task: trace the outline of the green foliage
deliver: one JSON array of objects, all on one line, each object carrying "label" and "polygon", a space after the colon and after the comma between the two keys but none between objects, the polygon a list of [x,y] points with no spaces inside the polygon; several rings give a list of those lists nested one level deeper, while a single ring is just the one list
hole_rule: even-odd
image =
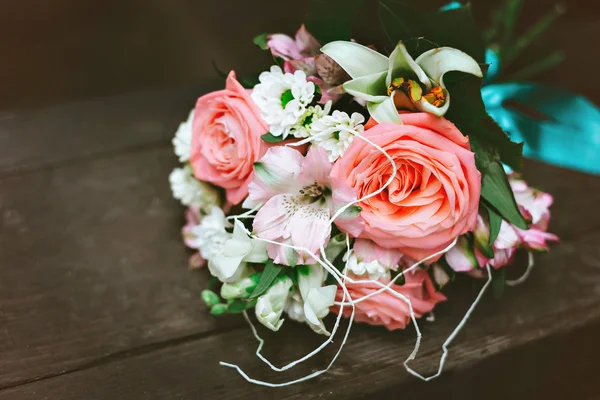
[{"label": "green foliage", "polygon": [[201,297],[205,303],[208,307],[212,307],[220,302],[220,298],[219,297],[216,293],[211,290],[206,289],[206,290],[202,290]]},{"label": "green foliage", "polygon": [[503,296],[506,285],[506,267],[503,267],[496,270],[492,266],[491,270],[492,276],[492,280],[491,284],[492,288],[492,292],[495,299],[499,299]]},{"label": "green foliage", "polygon": [[283,140],[282,136],[273,136],[270,132],[265,134],[264,134],[261,136],[262,140],[268,143],[278,143],[283,141]]},{"label": "green foliage", "polygon": [[228,312],[228,306],[225,304],[216,304],[212,306],[210,313],[213,315],[217,316],[225,314]]},{"label": "green foliage", "polygon": [[520,212],[502,165],[497,159],[492,158],[487,151],[481,151],[478,153],[483,155],[477,163],[482,175],[481,195],[487,205],[509,222],[521,229],[528,229],[527,223]]},{"label": "green foliage", "polygon": [[[424,13],[416,10],[399,0],[379,0],[379,15],[384,30],[391,43],[395,46],[401,40],[407,42],[407,48],[413,57],[417,57],[421,53],[434,47],[447,46],[461,50],[472,56],[476,60],[482,64],[485,60],[485,47],[479,31],[472,17],[470,4],[452,10]],[[409,39],[415,40],[419,38],[424,38],[435,46],[418,46],[420,49],[410,45]]]},{"label": "green foliage", "polygon": [[345,40],[347,41],[351,39],[351,27],[359,12],[363,4],[364,0],[310,0],[306,24],[308,31],[312,33],[318,41],[322,44],[337,40]]},{"label": "green foliage", "polygon": [[233,300],[229,300],[227,306],[227,312],[233,314],[237,313],[241,313],[243,311],[248,308],[248,302],[239,299],[235,299]]},{"label": "green foliage", "polygon": [[505,51],[502,52],[503,62],[507,64],[511,62],[516,58],[533,43],[539,40],[542,35],[548,30],[565,11],[563,7],[558,6],[545,15],[535,24],[529,27],[530,28],[513,43],[515,45],[507,46]]},{"label": "green foliage", "polygon": [[260,277],[260,279],[256,287],[250,296],[250,299],[256,298],[264,293],[269,289],[284,267],[284,266],[278,264],[274,264],[273,260],[269,259],[266,264],[265,268]]},{"label": "green foliage", "polygon": [[384,31],[391,43],[394,47],[400,40],[406,40],[427,35],[427,25],[425,15],[415,10],[402,1],[396,0],[380,0],[379,5],[379,17]]},{"label": "green foliage", "polygon": [[299,274],[306,276],[308,276],[310,273],[310,266],[308,265],[297,265],[296,268]]},{"label": "green foliage", "polygon": [[484,203],[484,207],[486,208],[488,214],[489,226],[489,239],[488,246],[491,247],[497,238],[500,231],[502,221],[502,217],[490,206]]},{"label": "green foliage", "polygon": [[254,37],[253,42],[256,45],[261,49],[264,50],[268,50],[268,44],[267,46],[268,37],[268,33],[262,33]]}]

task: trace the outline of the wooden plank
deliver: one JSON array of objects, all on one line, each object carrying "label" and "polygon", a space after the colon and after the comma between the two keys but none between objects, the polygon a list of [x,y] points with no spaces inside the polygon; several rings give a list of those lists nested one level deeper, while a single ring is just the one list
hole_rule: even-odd
[{"label": "wooden plank", "polygon": [[596,189],[600,186],[600,178],[593,175],[557,167],[533,160],[526,159],[522,170],[524,178],[530,185],[553,195],[555,204],[551,207],[552,217],[550,225],[550,231],[557,234],[564,239],[578,235],[600,227],[600,216],[596,210],[600,200],[600,190]]},{"label": "wooden plank", "polygon": [[100,154],[148,144],[165,143],[172,137],[180,121],[184,120],[195,103],[196,98],[203,93],[207,92],[207,88],[197,87],[146,91],[104,99],[97,99],[31,111],[7,111],[0,113],[0,174],[21,169],[32,169],[50,164],[62,163],[74,159],[80,159]]},{"label": "wooden plank", "polygon": [[[0,243],[3,265],[0,274],[0,386],[4,387],[77,369],[130,349],[207,333],[215,329],[226,329],[243,323],[239,318],[215,319],[209,316],[199,300],[199,291],[206,286],[207,274],[190,275],[184,268],[188,254],[180,241],[179,229],[183,223],[183,208],[170,198],[167,175],[176,162],[169,147],[115,156],[61,168],[45,170],[21,176],[7,177],[0,180],[0,213],[2,220]],[[557,232],[568,237],[600,226],[599,216],[593,211],[600,198],[600,193],[588,190],[598,183],[599,178],[534,163],[530,167],[532,182],[558,194],[554,220]],[[563,182],[571,182],[570,198],[561,196]],[[581,211],[573,213],[573,204]]]},{"label": "wooden plank", "polygon": [[179,339],[239,324],[238,320],[218,320],[209,317],[200,300],[200,291],[207,286],[207,274],[193,274],[187,270],[187,258],[190,254],[182,244],[179,231],[184,222],[182,207],[171,198],[167,177],[176,161],[169,147],[110,157],[64,168],[45,170],[23,176],[8,177],[0,180],[0,251],[2,264],[0,274],[0,388],[39,377],[60,373],[115,353],[168,340]]},{"label": "wooden plank", "polygon": [[[248,329],[234,331],[171,347],[0,392],[0,399],[149,399],[210,399],[217,398],[240,399],[269,398],[304,399],[364,398],[385,393],[399,397],[403,394],[416,398],[426,398],[443,390],[445,398],[464,398],[465,393],[485,393],[489,399],[503,398],[509,392],[515,398],[534,398],[541,393],[552,399],[566,394],[597,393],[600,383],[590,378],[591,364],[600,351],[595,342],[600,329],[600,265],[599,232],[579,240],[566,243],[554,252],[540,257],[538,268],[525,285],[508,291],[502,301],[495,301],[488,294],[450,350],[446,373],[439,381],[423,384],[405,372],[400,362],[410,353],[414,342],[414,331],[388,332],[380,328],[357,325],[342,355],[329,373],[316,380],[281,389],[269,389],[248,384],[232,370],[217,366],[219,361],[237,362],[255,377],[277,381],[295,378],[323,367],[328,363],[342,338],[308,364],[281,375],[271,372],[254,357],[255,342]],[[439,307],[436,323],[421,322],[424,338],[421,353],[411,366],[424,373],[434,373],[440,354],[439,347],[468,306],[473,294],[468,282],[454,287],[452,302]],[[313,349],[323,339],[295,323],[287,322],[278,334],[261,331],[267,343],[264,353],[278,365],[288,362]],[[574,378],[570,383],[588,382],[587,387],[572,387],[558,379],[561,375]],[[525,378],[534,379],[521,391],[519,386],[508,387]],[[453,386],[456,382],[470,387]]]}]

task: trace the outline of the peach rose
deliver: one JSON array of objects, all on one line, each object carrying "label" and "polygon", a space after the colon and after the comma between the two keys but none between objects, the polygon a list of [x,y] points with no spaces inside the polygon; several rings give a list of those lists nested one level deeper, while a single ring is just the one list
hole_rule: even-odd
[{"label": "peach rose", "polygon": [[[403,329],[410,323],[410,311],[407,303],[386,290],[382,292],[356,304],[355,317],[356,322],[364,322],[374,325],[384,325],[388,330]],[[409,272],[406,276],[406,281],[404,285],[391,284],[391,289],[405,296],[410,299],[416,318],[432,311],[437,303],[447,299],[441,292],[436,292],[432,282],[427,272],[423,270],[419,270],[414,273]],[[355,300],[379,290],[380,286],[373,283],[357,283],[353,284],[348,282],[346,286],[351,297]],[[336,301],[341,302],[344,294],[343,289],[339,287],[336,294]],[[344,306],[343,315],[348,318],[352,310],[351,306]],[[335,306],[330,310],[335,313],[339,312],[339,307]],[[390,281],[380,280],[385,285]]]},{"label": "peach rose", "polygon": [[239,204],[248,195],[248,185],[253,176],[253,163],[261,158],[267,150],[267,145],[260,136],[268,132],[268,127],[261,118],[258,108],[251,99],[249,90],[244,89],[237,81],[233,70],[229,75],[226,82],[226,89],[210,93],[199,98],[196,104],[192,128],[192,149],[190,161],[196,178],[200,180],[209,182],[225,189],[228,203],[232,205]]},{"label": "peach rose", "polygon": [[[475,165],[474,155],[470,150],[468,138],[462,135],[452,123],[443,118],[439,118],[427,113],[407,113],[402,115],[403,125],[384,123],[372,126],[364,132],[363,136],[384,149],[393,159],[397,168],[397,173],[391,184],[381,193],[360,203],[364,231],[358,236],[370,239],[382,247],[397,249],[407,256],[419,260],[445,248],[458,236],[472,230],[476,224],[481,184],[480,174]],[[347,184],[356,190],[357,198],[362,198],[380,189],[390,178],[393,172],[391,164],[386,156],[372,146],[359,139],[355,139],[340,160],[336,162],[331,173],[334,193],[337,185]]]}]

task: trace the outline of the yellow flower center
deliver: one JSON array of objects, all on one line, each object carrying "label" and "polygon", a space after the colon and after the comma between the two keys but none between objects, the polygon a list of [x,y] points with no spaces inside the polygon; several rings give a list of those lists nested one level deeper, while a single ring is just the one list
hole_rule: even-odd
[{"label": "yellow flower center", "polygon": [[441,107],[445,104],[446,100],[446,96],[444,92],[442,87],[438,86],[437,87],[433,87],[428,93],[423,96],[429,103],[437,107]]},{"label": "yellow flower center", "polygon": [[387,95],[390,96],[397,90],[399,90],[406,94],[413,103],[419,102],[422,97],[431,104],[437,107],[442,107],[446,102],[446,96],[442,87],[438,86],[432,88],[430,91],[423,95],[423,89],[415,80],[407,80],[401,77],[392,80],[391,83],[387,89]]}]

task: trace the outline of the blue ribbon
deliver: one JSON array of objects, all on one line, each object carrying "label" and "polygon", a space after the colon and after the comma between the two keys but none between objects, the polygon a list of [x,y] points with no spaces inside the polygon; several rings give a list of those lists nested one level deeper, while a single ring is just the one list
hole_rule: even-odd
[{"label": "blue ribbon", "polygon": [[[586,98],[552,86],[521,82],[501,83],[493,83],[500,71],[500,60],[497,54],[489,48],[486,53],[486,62],[489,66],[482,90],[482,96],[488,113],[515,142],[524,142],[524,153],[526,157],[537,159],[551,164],[595,174],[600,174],[600,110]],[[462,4],[456,0],[439,9],[445,11],[461,8]],[[532,116],[519,110],[525,107],[537,114]],[[512,105],[520,105],[519,109],[512,107]]]},{"label": "blue ribbon", "polygon": [[[486,84],[482,89],[482,96],[488,112],[496,121],[504,131],[508,133],[513,141],[524,142],[524,156],[560,166],[600,175],[600,110],[586,98],[552,86],[532,83],[511,82],[511,83]],[[492,82],[499,69],[499,61],[497,55],[491,50],[486,53],[486,61],[491,65],[485,83]],[[537,115],[532,116],[520,110],[528,108]],[[516,105],[519,109],[511,106]]]}]

